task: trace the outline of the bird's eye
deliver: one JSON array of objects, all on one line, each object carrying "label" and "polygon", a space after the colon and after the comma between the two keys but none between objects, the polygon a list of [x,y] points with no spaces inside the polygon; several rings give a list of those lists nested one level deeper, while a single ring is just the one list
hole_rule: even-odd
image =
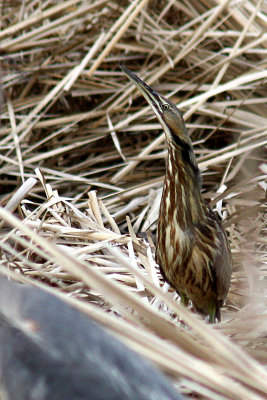
[{"label": "bird's eye", "polygon": [[161,106],[163,110],[169,110],[170,109],[170,105],[167,103],[163,104],[161,105],[163,106]]}]

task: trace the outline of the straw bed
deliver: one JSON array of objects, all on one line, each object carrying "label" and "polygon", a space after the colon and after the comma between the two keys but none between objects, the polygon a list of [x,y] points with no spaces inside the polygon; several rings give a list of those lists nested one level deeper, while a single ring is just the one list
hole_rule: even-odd
[{"label": "straw bed", "polygon": [[[266,249],[264,208],[266,196],[266,167],[263,150],[266,145],[267,107],[266,77],[267,23],[265,2],[258,0],[239,2],[227,0],[169,1],[77,1],[27,1],[0,2],[0,70],[1,74],[0,181],[1,272],[45,288],[71,302],[105,326],[130,346],[154,362],[174,379],[175,384],[187,398],[214,399],[264,399],[266,395],[266,287]],[[222,218],[228,233],[234,259],[234,270],[226,306],[222,310],[222,323],[211,326],[180,304],[178,296],[163,281],[154,260],[156,225],[165,170],[166,149],[161,128],[148,106],[120,69],[120,64],[130,68],[155,89],[176,103],[183,112],[203,177],[203,194]]]}]

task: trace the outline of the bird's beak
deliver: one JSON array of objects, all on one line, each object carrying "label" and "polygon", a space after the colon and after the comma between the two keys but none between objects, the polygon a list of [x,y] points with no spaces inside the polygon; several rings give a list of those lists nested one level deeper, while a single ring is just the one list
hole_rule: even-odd
[{"label": "bird's beak", "polygon": [[162,103],[158,93],[150,87],[144,82],[136,75],[124,66],[120,66],[122,70],[141,92],[151,107],[158,118],[161,119],[160,116],[161,107],[160,106]]}]

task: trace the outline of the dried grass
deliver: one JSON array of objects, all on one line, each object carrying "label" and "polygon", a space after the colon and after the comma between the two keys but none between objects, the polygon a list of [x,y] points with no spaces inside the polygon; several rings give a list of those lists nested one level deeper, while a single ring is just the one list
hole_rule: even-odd
[{"label": "dried grass", "polygon": [[[266,248],[264,211],[266,167],[263,156],[266,143],[267,110],[266,71],[266,6],[263,1],[200,0],[196,1],[81,1],[62,1],[2,1],[0,6],[1,74],[2,80],[0,142],[1,207],[1,272],[43,287],[78,307],[112,331],[137,351],[149,358],[170,375],[188,398],[218,399],[264,399],[266,394],[266,312],[264,306],[266,295]],[[211,327],[180,304],[176,295],[162,280],[154,258],[154,238],[164,172],[166,151],[162,131],[147,105],[120,70],[119,63],[128,66],[156,89],[177,103],[183,111],[204,178],[204,195],[223,218],[230,239],[234,260],[234,269],[229,296],[223,311],[223,322]]]}]

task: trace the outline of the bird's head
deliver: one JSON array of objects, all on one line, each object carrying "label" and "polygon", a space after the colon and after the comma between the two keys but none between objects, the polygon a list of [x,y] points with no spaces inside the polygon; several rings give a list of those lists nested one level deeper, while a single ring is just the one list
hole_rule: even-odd
[{"label": "bird's head", "polygon": [[162,126],[166,136],[168,143],[182,148],[185,146],[187,147],[192,145],[186,129],[182,115],[178,108],[169,100],[151,88],[136,75],[124,66],[120,66],[122,70],[141,92],[151,107],[154,113]]}]

